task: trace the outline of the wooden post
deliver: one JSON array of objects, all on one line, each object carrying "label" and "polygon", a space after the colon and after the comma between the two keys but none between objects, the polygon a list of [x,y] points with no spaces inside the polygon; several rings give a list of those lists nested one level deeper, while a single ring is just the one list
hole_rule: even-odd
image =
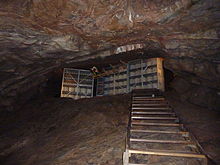
[{"label": "wooden post", "polygon": [[165,91],[164,78],[163,63],[163,58],[157,58],[157,70],[158,84],[158,89],[164,92]]},{"label": "wooden post", "polygon": [[64,97],[63,92],[63,87],[64,83],[63,85],[64,81],[65,67],[63,70],[62,85],[61,88],[61,92],[60,97]]}]

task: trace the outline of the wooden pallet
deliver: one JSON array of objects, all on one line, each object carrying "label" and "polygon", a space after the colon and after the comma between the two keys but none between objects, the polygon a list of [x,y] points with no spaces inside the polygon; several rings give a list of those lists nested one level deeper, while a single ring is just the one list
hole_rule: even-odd
[{"label": "wooden pallet", "polygon": [[[171,158],[181,158],[187,161],[187,159],[195,159],[200,163],[198,164],[207,165],[207,157],[203,154],[199,144],[193,136],[186,129],[183,124],[179,123],[179,120],[172,108],[168,104],[164,97],[161,96],[157,97],[151,97],[142,93],[141,95],[135,94],[133,92],[132,102],[130,114],[127,137],[126,142],[126,150],[123,156],[123,165],[150,165],[151,163],[145,158],[142,162],[135,159],[132,160],[132,156],[139,155],[139,160],[144,156],[153,156]],[[169,145],[181,145],[182,148],[187,148],[187,150],[178,150],[176,146],[171,150],[167,150],[162,146],[167,144]],[[144,144],[150,144],[151,147],[156,145],[157,147],[161,145],[161,149],[149,148]],[[177,137],[181,139],[173,139],[173,137]],[[154,137],[159,137],[163,139],[157,139]],[[138,90],[139,94],[142,92]],[[153,129],[149,127],[155,127]],[[156,136],[150,136],[152,135],[158,135]],[[152,137],[154,138],[149,138],[149,136]],[[166,139],[162,138],[166,137]]]}]

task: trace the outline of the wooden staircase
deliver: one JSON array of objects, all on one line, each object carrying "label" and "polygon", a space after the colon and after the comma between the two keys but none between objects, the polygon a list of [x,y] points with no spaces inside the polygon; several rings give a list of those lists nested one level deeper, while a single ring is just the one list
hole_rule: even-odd
[{"label": "wooden staircase", "polygon": [[207,160],[206,156],[202,152],[200,146],[194,137],[184,128],[183,124],[180,123],[179,119],[164,97],[160,91],[156,90],[135,90],[132,94],[132,102],[131,106],[126,143],[126,150],[123,156],[123,165],[141,165],[162,164],[167,165],[171,164],[182,165],[187,165],[196,164],[207,165]]}]

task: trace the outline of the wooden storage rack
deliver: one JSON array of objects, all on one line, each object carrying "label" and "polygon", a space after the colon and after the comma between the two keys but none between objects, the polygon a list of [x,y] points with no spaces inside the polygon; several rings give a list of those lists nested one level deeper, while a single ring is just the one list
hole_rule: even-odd
[{"label": "wooden storage rack", "polygon": [[63,75],[62,85],[61,90],[61,97],[67,97],[75,99],[84,98],[88,98],[93,97],[93,88],[94,82],[92,74],[89,70],[75,69],[68,68],[64,68]]},{"label": "wooden storage rack", "polygon": [[105,72],[100,74],[96,76],[98,84],[97,85],[97,96],[110,95],[128,93],[135,89],[156,88],[161,90],[164,91],[164,77],[163,68],[162,64],[163,60],[162,58],[152,58],[150,59],[140,59],[132,61],[131,61],[126,64],[125,63],[121,65],[112,67],[113,68],[107,68]]},{"label": "wooden storage rack", "polygon": [[[178,118],[172,108],[168,104],[168,103],[159,91],[155,90],[139,90],[138,92],[134,90],[132,97],[132,101],[130,113],[126,143],[126,150],[123,156],[123,165],[150,165],[151,163],[148,159],[144,159],[144,157],[149,156],[153,156],[169,158],[179,157],[187,161],[189,158],[194,159],[200,164],[207,165],[207,160],[206,156],[202,152],[200,146],[194,137],[184,128],[183,124],[180,123]],[[159,149],[152,148],[152,147],[169,144],[172,150],[168,150],[163,147]],[[182,146],[185,150],[177,150],[174,146],[174,150],[172,147],[173,145]],[[167,137],[169,134],[170,138],[164,139],[157,139],[155,138]],[[132,159],[132,155],[134,157],[138,157],[143,160]],[[172,138],[173,136],[181,138],[177,140]],[[150,144],[150,148],[145,146]],[[150,128],[154,126],[154,129]]]}]

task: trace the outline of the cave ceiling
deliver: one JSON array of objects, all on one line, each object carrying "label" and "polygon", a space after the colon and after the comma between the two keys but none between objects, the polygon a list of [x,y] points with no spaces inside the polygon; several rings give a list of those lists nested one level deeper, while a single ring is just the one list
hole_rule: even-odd
[{"label": "cave ceiling", "polygon": [[0,64],[1,84],[0,82],[1,96],[11,92],[12,96],[22,92],[17,90],[18,86],[30,84],[27,79],[36,79],[40,81],[31,82],[30,88],[45,79],[47,73],[56,68],[81,61],[90,60],[100,57],[107,57],[116,53],[118,48],[128,45],[141,45],[140,48],[147,52],[158,52],[167,59],[165,66],[177,73],[195,76],[198,82],[214,88],[220,89],[219,83],[220,75],[220,57],[219,53],[220,47],[220,5],[219,0],[21,0],[4,0],[0,2]]}]

